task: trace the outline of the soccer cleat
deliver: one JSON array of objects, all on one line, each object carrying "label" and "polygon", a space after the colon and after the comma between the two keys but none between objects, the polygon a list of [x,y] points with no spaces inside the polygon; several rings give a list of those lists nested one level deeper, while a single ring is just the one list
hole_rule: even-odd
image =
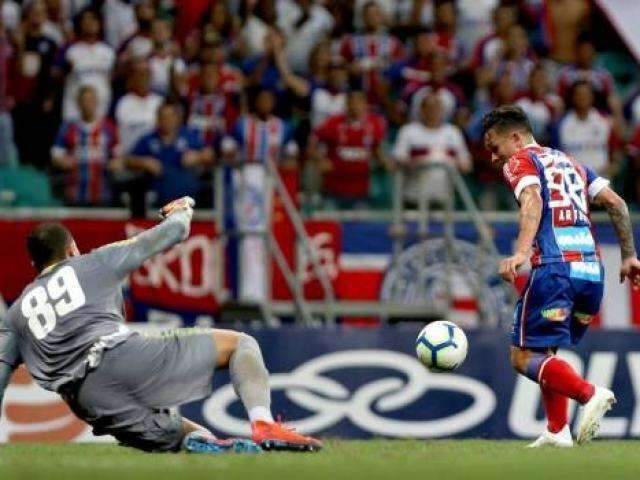
[{"label": "soccer cleat", "polygon": [[597,436],[600,426],[601,418],[612,408],[616,401],[614,393],[606,388],[596,386],[595,391],[591,399],[583,406],[581,419],[577,431],[577,443],[582,444],[590,441]]},{"label": "soccer cleat", "polygon": [[573,447],[573,439],[568,425],[565,425],[561,431],[554,433],[546,430],[533,442],[526,446],[529,448],[538,448],[544,446],[550,446],[564,448]]},{"label": "soccer cleat", "polygon": [[264,450],[305,451],[313,452],[318,451],[322,448],[322,443],[317,439],[299,434],[291,428],[287,427],[280,422],[256,421],[252,423],[252,440],[261,446]]},{"label": "soccer cleat", "polygon": [[201,432],[191,432],[184,437],[182,445],[183,450],[189,453],[206,453],[213,454],[236,453],[262,453],[262,448],[256,443],[249,439],[234,438],[222,440]]}]

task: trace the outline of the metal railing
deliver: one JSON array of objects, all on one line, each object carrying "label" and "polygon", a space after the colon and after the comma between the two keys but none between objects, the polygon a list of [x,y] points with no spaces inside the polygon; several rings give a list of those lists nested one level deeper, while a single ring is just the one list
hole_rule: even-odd
[{"label": "metal railing", "polygon": [[[263,209],[260,215],[264,220],[261,227],[249,229],[237,228],[233,231],[227,230],[225,219],[225,190],[226,186],[223,178],[225,166],[217,168],[214,176],[215,188],[215,217],[219,230],[220,240],[219,244],[223,252],[230,237],[234,236],[241,240],[249,236],[255,236],[264,241],[268,256],[266,260],[266,277],[263,282],[268,289],[266,297],[261,303],[264,318],[268,320],[274,315],[289,316],[296,314],[302,323],[308,325],[315,324],[313,316],[323,316],[328,323],[335,323],[334,313],[335,297],[331,281],[322,265],[317,251],[312,244],[306,231],[303,220],[281,177],[277,167],[271,160],[263,164],[252,164],[248,167],[264,169],[264,184],[263,201],[257,202],[256,207]],[[286,214],[294,229],[296,247],[300,244],[310,261],[313,273],[319,281],[323,294],[323,300],[316,303],[315,308],[311,310],[304,294],[304,284],[299,273],[294,273],[280,247],[272,229],[272,201],[274,193],[278,195]],[[274,302],[270,290],[271,280],[273,273],[270,268],[272,259],[274,260],[292,294],[293,302]],[[236,185],[231,185],[232,190],[238,188],[236,198],[243,198],[243,189],[247,187],[243,181]],[[238,270],[243,271],[241,254]],[[234,168],[241,169],[246,168],[246,165],[240,165]],[[219,272],[220,278],[225,274]]]}]

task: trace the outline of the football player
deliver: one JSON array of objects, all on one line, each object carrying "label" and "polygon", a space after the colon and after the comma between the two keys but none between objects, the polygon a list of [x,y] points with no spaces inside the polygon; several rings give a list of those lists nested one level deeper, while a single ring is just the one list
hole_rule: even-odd
[{"label": "football player", "polygon": [[621,254],[620,282],[629,277],[635,287],[640,286],[639,267],[627,205],[609,186],[609,182],[564,153],[536,143],[528,119],[520,107],[504,106],[486,114],[483,120],[485,146],[491,154],[492,163],[503,168],[503,173],[519,204],[519,231],[514,254],[500,262],[499,272],[506,281],[514,282],[518,269],[530,259],[532,269],[527,284],[516,307],[512,335],[511,360],[516,371],[539,384],[548,421],[547,429],[530,447],[537,447],[548,444],[563,447],[573,446],[573,440],[568,424],[568,398],[573,399],[583,406],[583,414],[577,429],[577,443],[585,443],[596,436],[602,418],[615,402],[614,393],[605,388],[593,385],[580,376],[568,363],[555,355],[558,348],[578,344],[589,324],[598,313],[603,293],[603,268],[597,246],[591,231],[590,204],[598,205],[608,212],[619,239]]},{"label": "football player", "polygon": [[[301,435],[273,420],[271,415],[268,376],[258,344],[251,336],[234,331],[217,329],[179,329],[154,336],[146,336],[130,331],[123,323],[121,284],[130,273],[140,267],[144,261],[184,240],[189,233],[194,201],[186,197],[167,204],[161,211],[164,220],[158,225],[128,240],[107,245],[81,256],[69,231],[57,222],[38,225],[27,238],[27,247],[38,275],[13,304],[4,319],[0,320],[0,404],[12,370],[23,362],[35,381],[45,389],[58,392],[77,416],[91,425],[95,435],[111,434],[123,444],[148,451],[235,452],[257,452],[263,449],[312,451],[322,448],[319,441]],[[252,439],[220,440],[203,427],[181,417],[172,407],[208,396],[211,392],[214,369],[228,368],[234,388],[248,413],[252,428]]]}]

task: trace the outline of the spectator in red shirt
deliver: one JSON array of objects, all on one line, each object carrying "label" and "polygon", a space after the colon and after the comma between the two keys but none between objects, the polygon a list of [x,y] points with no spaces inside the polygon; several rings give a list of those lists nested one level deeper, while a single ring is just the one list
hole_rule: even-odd
[{"label": "spectator in red shirt", "polygon": [[351,206],[360,202],[364,203],[368,198],[371,167],[374,162],[382,163],[383,159],[381,145],[386,133],[386,123],[383,117],[369,112],[365,94],[361,91],[351,91],[347,97],[346,114],[332,116],[315,129],[313,138],[310,142],[311,157],[317,160],[323,173],[322,184],[322,193],[332,199],[336,200],[339,206]]}]

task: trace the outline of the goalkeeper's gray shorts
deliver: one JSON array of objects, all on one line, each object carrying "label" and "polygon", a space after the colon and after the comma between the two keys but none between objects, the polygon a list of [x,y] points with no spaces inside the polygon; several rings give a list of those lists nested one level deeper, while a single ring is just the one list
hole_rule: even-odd
[{"label": "goalkeeper's gray shorts", "polygon": [[177,413],[175,407],[210,395],[217,355],[211,329],[176,329],[158,336],[134,335],[121,344],[105,352],[97,368],[89,372],[83,381],[75,388],[60,392],[75,414],[92,426],[95,435],[112,435],[123,444],[148,451],[167,451],[179,449],[183,434],[181,417]]}]

